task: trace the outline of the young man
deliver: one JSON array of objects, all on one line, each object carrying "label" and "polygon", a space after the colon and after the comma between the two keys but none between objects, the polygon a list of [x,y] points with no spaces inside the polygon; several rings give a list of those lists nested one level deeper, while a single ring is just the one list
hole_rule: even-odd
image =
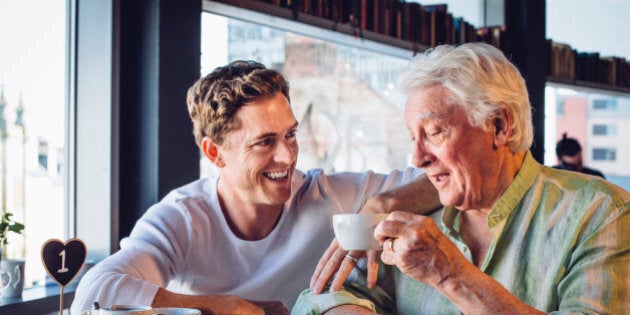
[{"label": "young man", "polygon": [[295,170],[298,153],[296,135],[298,124],[291,109],[288,84],[282,75],[255,62],[236,61],[214,71],[194,84],[188,92],[188,109],[193,122],[195,139],[202,152],[218,169],[219,176],[201,179],[174,190],[157,204],[151,207],[135,226],[130,236],[121,241],[121,250],[93,267],[83,278],[76,291],[72,311],[78,313],[96,301],[106,307],[116,304],[139,304],[157,307],[180,306],[196,308],[208,313],[251,314],[286,314],[302,289],[307,286],[320,256],[333,238],[332,214],[358,211],[363,207],[370,211],[383,211],[381,205],[388,204],[390,210],[397,205],[382,197],[367,198],[405,183],[424,191],[405,199],[409,204],[417,201],[420,208],[430,210],[439,206],[435,191],[423,175],[415,170],[395,171],[388,175],[369,172],[325,174],[320,170],[311,170],[305,173]]}]

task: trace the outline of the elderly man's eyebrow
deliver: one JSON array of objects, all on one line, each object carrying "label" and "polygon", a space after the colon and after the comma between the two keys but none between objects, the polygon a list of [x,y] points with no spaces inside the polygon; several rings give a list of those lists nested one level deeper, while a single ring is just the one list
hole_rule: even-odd
[{"label": "elderly man's eyebrow", "polygon": [[447,116],[446,115],[442,113],[430,112],[428,113],[420,114],[415,117],[416,122],[417,121],[421,121],[431,119],[443,119]]}]

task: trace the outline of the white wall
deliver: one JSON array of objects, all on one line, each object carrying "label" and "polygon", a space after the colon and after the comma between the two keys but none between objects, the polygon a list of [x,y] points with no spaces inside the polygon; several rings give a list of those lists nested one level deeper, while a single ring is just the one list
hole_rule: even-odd
[{"label": "white wall", "polygon": [[630,59],[630,0],[547,0],[547,37],[555,41],[568,44],[579,51],[590,52],[599,52],[601,56],[613,55]]}]

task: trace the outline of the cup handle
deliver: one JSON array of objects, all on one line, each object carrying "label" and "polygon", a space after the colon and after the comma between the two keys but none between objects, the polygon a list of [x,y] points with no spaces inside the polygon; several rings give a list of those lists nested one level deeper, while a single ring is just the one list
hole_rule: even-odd
[{"label": "cup handle", "polygon": [[22,278],[22,268],[20,265],[16,265],[14,269],[16,276],[17,274],[17,280],[16,278],[12,285],[12,286],[15,290],[21,282]]}]

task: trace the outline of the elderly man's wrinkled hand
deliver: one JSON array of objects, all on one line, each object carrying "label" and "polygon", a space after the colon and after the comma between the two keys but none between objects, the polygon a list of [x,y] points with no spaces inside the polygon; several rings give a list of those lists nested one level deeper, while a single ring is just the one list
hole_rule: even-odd
[{"label": "elderly man's wrinkled hand", "polygon": [[386,264],[395,265],[403,272],[416,280],[435,286],[439,285],[443,281],[461,270],[460,264],[467,260],[459,251],[455,245],[441,232],[433,220],[429,217],[403,212],[392,212],[385,221],[381,222],[375,229],[375,237],[384,244],[381,259]]}]

